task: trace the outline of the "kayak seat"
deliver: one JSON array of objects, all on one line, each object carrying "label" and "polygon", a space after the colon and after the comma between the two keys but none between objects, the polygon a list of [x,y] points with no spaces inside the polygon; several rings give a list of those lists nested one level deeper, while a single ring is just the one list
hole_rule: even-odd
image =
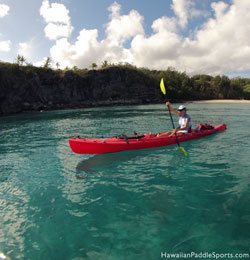
[{"label": "kayak seat", "polygon": [[137,134],[132,136],[128,136],[124,134],[120,135],[115,137],[119,139],[129,140],[127,139],[139,139],[144,137],[146,135],[142,134],[143,135],[137,135]]}]

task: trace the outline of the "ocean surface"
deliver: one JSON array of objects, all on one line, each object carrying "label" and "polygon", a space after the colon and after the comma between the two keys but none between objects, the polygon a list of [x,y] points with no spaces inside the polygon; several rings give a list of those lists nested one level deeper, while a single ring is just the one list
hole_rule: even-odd
[{"label": "ocean surface", "polygon": [[[194,126],[201,122],[215,124],[226,123],[228,128],[225,132],[181,144],[189,153],[188,157],[182,156],[175,145],[161,148],[102,155],[79,155],[72,153],[68,145],[68,139],[73,136],[106,137],[114,135],[163,131],[171,129],[171,123],[165,105],[110,107],[30,113],[0,118],[0,259],[6,256],[12,259],[109,259],[113,260],[126,259],[163,259],[165,253],[188,253],[192,252],[223,253],[250,253],[250,103],[191,103],[186,104]],[[175,123],[179,119],[174,117]]]}]

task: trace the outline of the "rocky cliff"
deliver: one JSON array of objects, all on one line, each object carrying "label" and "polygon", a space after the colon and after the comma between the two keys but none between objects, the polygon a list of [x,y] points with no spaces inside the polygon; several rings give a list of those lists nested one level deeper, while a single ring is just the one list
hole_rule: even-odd
[{"label": "rocky cliff", "polygon": [[151,77],[133,68],[119,67],[112,67],[99,70],[73,71],[66,71],[38,68],[31,66],[19,66],[15,64],[2,64],[0,67],[0,115],[5,115],[27,111],[46,110],[68,108],[74,108],[89,107],[101,105],[114,105],[133,104],[156,103],[162,99],[157,82]]}]

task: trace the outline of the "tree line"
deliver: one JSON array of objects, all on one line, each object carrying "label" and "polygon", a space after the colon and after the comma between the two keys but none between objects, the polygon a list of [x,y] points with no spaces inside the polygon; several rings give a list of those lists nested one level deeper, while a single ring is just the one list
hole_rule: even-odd
[{"label": "tree line", "polygon": [[218,75],[214,76],[203,74],[191,76],[188,75],[184,72],[179,72],[172,68],[168,68],[167,70],[163,71],[155,71],[143,69],[147,75],[150,75],[159,81],[163,77],[168,87],[168,94],[171,98],[179,100],[190,100],[221,99],[250,99],[250,79],[238,77],[234,78],[230,78],[224,75]]},{"label": "tree line", "polygon": [[[244,78],[238,77],[234,78],[230,78],[224,75],[220,75],[214,76],[203,74],[191,76],[184,72],[179,72],[173,68],[168,68],[165,70],[151,70],[147,68],[138,68],[128,63],[124,63],[112,64],[105,60],[99,67],[95,62],[90,65],[90,70],[105,69],[112,67],[120,67],[135,70],[141,74],[144,74],[146,78],[150,77],[156,86],[157,86],[161,78],[164,78],[165,84],[166,84],[169,98],[175,100],[193,100],[216,99],[250,99],[250,78]],[[76,66],[72,68],[66,68],[62,70],[59,69],[60,64],[56,63],[56,68],[55,70],[64,72],[67,71],[71,71],[79,76],[85,75],[89,68],[81,69]],[[29,69],[36,68],[30,63],[28,63],[23,55],[17,55],[16,61],[13,65],[29,67]],[[42,68],[52,70],[52,61],[49,56],[44,62]]]},{"label": "tree line", "polygon": [[[22,55],[18,54],[15,60],[15,63],[20,66],[33,66],[33,64],[29,62],[27,62],[27,59]],[[47,57],[44,62],[44,63],[41,67],[47,68],[51,68],[52,66],[52,59],[49,57]],[[106,60],[104,60],[101,65],[100,68],[106,68],[110,66],[115,65],[110,63]],[[88,67],[92,69],[97,69],[98,67],[97,63],[93,63]],[[56,62],[55,65],[58,70],[60,67],[60,63],[58,62]],[[80,69],[76,66],[73,66],[72,70],[78,70]],[[64,69],[69,70],[71,70],[67,67]]]}]

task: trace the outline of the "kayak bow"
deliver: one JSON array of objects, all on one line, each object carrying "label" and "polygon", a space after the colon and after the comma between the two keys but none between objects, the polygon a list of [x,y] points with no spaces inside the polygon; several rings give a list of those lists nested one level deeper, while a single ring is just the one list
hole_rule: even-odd
[{"label": "kayak bow", "polygon": [[[172,137],[167,136],[157,137],[157,134],[148,133],[141,136],[130,138],[113,137],[107,138],[69,138],[69,144],[72,151],[79,154],[98,154],[119,152],[127,150],[132,150],[141,149],[152,148],[171,145],[176,143],[176,136],[170,136]],[[190,133],[182,134],[178,134],[178,142],[183,142],[204,137],[226,129],[226,124],[221,124],[216,126],[212,129],[200,130],[194,130]]]}]

